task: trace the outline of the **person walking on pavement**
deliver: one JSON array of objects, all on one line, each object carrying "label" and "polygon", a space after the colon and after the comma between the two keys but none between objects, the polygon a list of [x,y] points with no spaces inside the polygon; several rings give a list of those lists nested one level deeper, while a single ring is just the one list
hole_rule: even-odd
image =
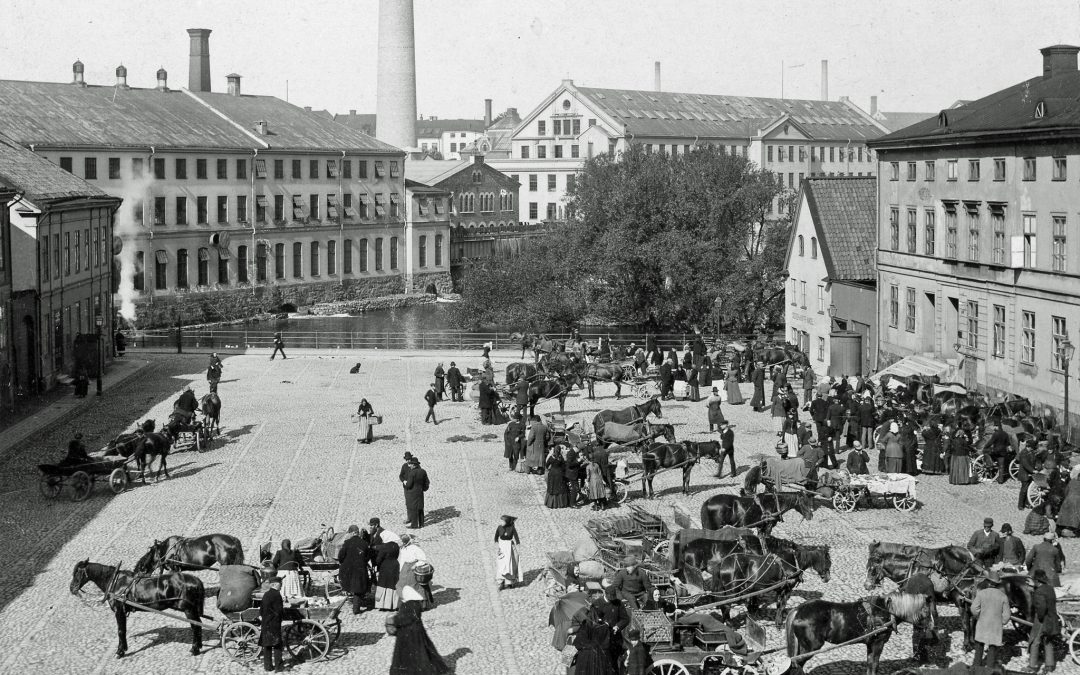
[{"label": "person walking on pavement", "polygon": [[462,375],[455,362],[451,361],[450,366],[446,373],[446,382],[451,394],[451,402],[463,402],[462,388],[463,380]]},{"label": "person walking on pavement", "polygon": [[753,383],[754,390],[750,405],[755,412],[763,412],[765,405],[765,394],[764,390],[765,372],[762,364],[758,363],[754,368],[751,378]]},{"label": "person walking on pavement", "polygon": [[867,392],[858,407],[858,420],[860,428],[860,440],[865,447],[873,447],[873,441],[875,410],[874,404],[872,399]]},{"label": "person walking on pavement", "polygon": [[808,404],[812,399],[812,394],[816,384],[816,375],[811,365],[807,365],[803,372],[802,378],[803,400],[804,404]]},{"label": "person walking on pavement", "polygon": [[517,382],[514,384],[515,396],[515,403],[519,412],[525,415],[528,411],[530,395],[530,385],[524,373],[519,375]]},{"label": "person walking on pavement", "polygon": [[434,372],[435,383],[434,383],[438,401],[442,401],[444,399],[445,379],[445,373],[442,362],[439,362]]},{"label": "person walking on pavement", "polygon": [[370,589],[370,577],[368,571],[368,537],[366,532],[361,534],[359,527],[355,524],[349,526],[346,536],[337,556],[339,564],[339,579],[343,591],[351,595],[352,610],[354,615],[361,614],[365,609],[364,604],[366,596]]},{"label": "person walking on pavement", "polygon": [[280,590],[282,583],[282,579],[275,576],[268,581],[269,589],[265,591],[260,603],[260,625],[259,644],[263,649],[263,663],[264,671],[270,672],[275,671],[280,672],[284,671],[283,656],[282,622],[283,618],[283,602]]},{"label": "person walking on pavement", "polygon": [[988,569],[998,561],[1000,553],[1000,537],[997,532],[993,532],[994,521],[991,517],[986,517],[983,522],[983,528],[972,534],[967,544],[967,548],[976,561]]},{"label": "person walking on pavement", "polygon": [[523,581],[523,570],[520,564],[517,550],[520,543],[520,539],[516,526],[516,517],[504,514],[501,518],[501,523],[496,530],[494,540],[497,546],[497,569],[496,580],[499,584],[499,590]]},{"label": "person walking on pavement", "polygon": [[1029,642],[1029,670],[1036,673],[1040,666],[1040,660],[1045,660],[1046,672],[1053,672],[1056,668],[1055,640],[1060,634],[1060,622],[1056,607],[1057,600],[1053,585],[1050,584],[1045,570],[1039,568],[1033,572],[1032,577],[1036,587],[1032,594],[1033,619]]},{"label": "person walking on pavement", "polygon": [[989,571],[987,575],[988,586],[978,591],[971,606],[971,614],[976,620],[974,640],[976,641],[972,666],[994,668],[999,665],[999,652],[1003,642],[1003,629],[1011,622],[1011,608],[1007,597],[1000,587],[1001,581],[998,571]]},{"label": "person walking on pavement", "polygon": [[522,414],[520,410],[513,415],[511,420],[507,425],[504,432],[504,456],[508,461],[508,467],[510,471],[515,471],[517,466],[518,461],[522,458],[523,454],[525,426],[522,420]]},{"label": "person walking on pavement", "polygon": [[1046,574],[1048,581],[1053,587],[1061,586],[1059,574],[1064,570],[1064,556],[1060,548],[1056,543],[1056,536],[1051,531],[1044,534],[1043,541],[1033,547],[1028,553],[1025,560],[1029,573],[1033,575],[1036,570],[1041,570]]},{"label": "person walking on pavement", "polygon": [[699,402],[700,398],[699,381],[699,370],[697,366],[691,366],[687,378],[688,397],[691,402]]},{"label": "person walking on pavement", "polygon": [[422,620],[422,612],[423,598],[413,586],[403,586],[401,594],[401,603],[396,613],[386,621],[387,633],[395,636],[395,641],[389,675],[445,675],[451,672],[451,668],[440,655],[427,633]]},{"label": "person walking on pavement", "polygon": [[533,415],[530,419],[530,423],[526,434],[527,442],[525,463],[529,472],[543,474],[546,451],[546,438],[548,431],[539,416]]},{"label": "person walking on pavement", "polygon": [[1017,477],[1020,482],[1020,486],[1017,505],[1018,510],[1024,510],[1028,505],[1028,490],[1037,471],[1036,466],[1036,452],[1037,442],[1034,438],[1030,438],[1024,445],[1018,454],[1017,460],[1018,466],[1018,472]]},{"label": "person walking on pavement", "polygon": [[424,398],[428,405],[428,409],[424,422],[432,421],[434,425],[438,424],[435,414],[435,408],[438,398],[436,392],[436,384],[432,383],[429,389],[425,394]]},{"label": "person walking on pavement", "polygon": [[357,413],[359,422],[360,436],[357,440],[362,443],[369,444],[373,441],[373,428],[375,420],[373,408],[366,398],[362,398],[358,406]]},{"label": "person walking on pavement", "polygon": [[427,473],[421,466],[418,458],[414,457],[409,460],[410,471],[403,484],[405,493],[406,508],[409,521],[408,529],[415,529],[422,528],[424,524],[425,500],[424,494],[430,487],[429,479]]},{"label": "person walking on pavement", "polygon": [[729,461],[731,470],[730,476],[735,477],[738,473],[735,457],[734,440],[734,426],[725,421],[720,424],[720,453],[717,459],[717,478],[723,478],[723,463],[726,457]]},{"label": "person walking on pavement", "polygon": [[726,420],[721,408],[722,399],[717,388],[713,386],[711,394],[707,400],[709,431],[712,432],[714,428],[720,429],[721,425],[725,424]]},{"label": "person walking on pavement", "polygon": [[269,360],[274,360],[279,350],[283,359],[287,359],[284,349],[285,345],[282,336],[282,332],[276,332],[274,336],[274,350]]}]

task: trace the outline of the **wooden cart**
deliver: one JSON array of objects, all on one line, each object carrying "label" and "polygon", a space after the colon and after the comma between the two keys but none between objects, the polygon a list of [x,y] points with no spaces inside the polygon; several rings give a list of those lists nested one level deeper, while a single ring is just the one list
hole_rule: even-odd
[{"label": "wooden cart", "polygon": [[39,490],[44,497],[52,499],[58,497],[65,486],[70,487],[72,501],[81,502],[89,496],[97,478],[107,476],[108,485],[113,494],[119,494],[127,488],[130,482],[130,476],[127,465],[133,458],[107,457],[84,464],[39,464],[38,468],[41,473],[39,484]]}]

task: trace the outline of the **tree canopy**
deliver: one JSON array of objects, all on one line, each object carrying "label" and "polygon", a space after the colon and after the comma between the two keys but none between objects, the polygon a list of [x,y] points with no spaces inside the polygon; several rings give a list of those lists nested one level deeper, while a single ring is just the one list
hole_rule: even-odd
[{"label": "tree canopy", "polygon": [[674,329],[715,323],[715,298],[722,299],[724,323],[729,330],[750,331],[777,320],[784,291],[782,269],[790,228],[787,218],[769,220],[770,205],[778,195],[788,208],[792,199],[771,175],[747,160],[707,146],[676,156],[644,152],[637,145],[617,156],[605,154],[589,159],[566,193],[567,224],[525,245],[520,255],[509,259],[490,259],[470,269],[464,279],[463,299],[451,314],[458,326],[509,325],[537,331],[589,320],[608,321]]}]

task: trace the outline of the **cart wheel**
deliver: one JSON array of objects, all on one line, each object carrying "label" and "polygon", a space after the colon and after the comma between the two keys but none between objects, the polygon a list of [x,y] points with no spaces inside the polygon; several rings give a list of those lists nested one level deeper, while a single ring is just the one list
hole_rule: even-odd
[{"label": "cart wheel", "polygon": [[614,495],[613,499],[616,503],[621,504],[625,503],[627,501],[629,493],[627,483],[615,481],[614,486]]},{"label": "cart wheel", "polygon": [[855,509],[857,503],[857,499],[852,491],[841,488],[835,492],[832,499],[834,507],[837,511],[846,513],[851,512]]},{"label": "cart wheel", "polygon": [[243,622],[234,622],[227,625],[222,629],[221,640],[221,648],[229,657],[238,662],[244,663],[256,660],[260,654],[259,638],[260,634],[259,628],[251,623]]},{"label": "cart wheel", "polygon": [[987,467],[985,464],[985,455],[979,454],[972,462],[972,474],[981,482],[989,482],[995,479],[996,475],[996,467]]},{"label": "cart wheel", "polygon": [[1073,631],[1068,639],[1068,647],[1070,656],[1075,664],[1080,665],[1080,627],[1077,630]]},{"label": "cart wheel", "polygon": [[908,495],[892,495],[891,500],[892,504],[895,509],[902,512],[909,512],[915,509],[917,502],[915,497]]},{"label": "cart wheel", "polygon": [[647,671],[647,675],[691,675],[690,670],[684,665],[677,661],[669,659],[660,659],[653,662]]},{"label": "cart wheel", "polygon": [[658,557],[667,558],[670,550],[670,540],[664,539],[657,544],[653,550],[654,556]]},{"label": "cart wheel", "polygon": [[1009,468],[1009,476],[1015,480],[1018,480],[1018,477],[1020,466],[1017,459],[1014,458],[1010,463]]},{"label": "cart wheel", "polygon": [[78,502],[84,501],[89,495],[92,489],[93,479],[89,474],[83,471],[77,471],[71,476],[72,494],[72,500]]},{"label": "cart wheel", "polygon": [[39,490],[44,497],[52,499],[57,497],[61,492],[63,484],[63,477],[54,475],[42,475],[39,484]]},{"label": "cart wheel", "polygon": [[329,650],[331,640],[328,632],[322,624],[305,619],[293,623],[285,630],[284,639],[289,654],[302,661],[315,661],[324,658]]},{"label": "cart wheel", "polygon": [[124,491],[127,487],[129,479],[126,470],[123,468],[117,468],[112,471],[109,477],[109,486],[114,494],[119,494]]},{"label": "cart wheel", "polygon": [[1043,501],[1044,497],[1044,493],[1041,487],[1037,484],[1033,482],[1028,486],[1028,502],[1032,508],[1039,506]]}]

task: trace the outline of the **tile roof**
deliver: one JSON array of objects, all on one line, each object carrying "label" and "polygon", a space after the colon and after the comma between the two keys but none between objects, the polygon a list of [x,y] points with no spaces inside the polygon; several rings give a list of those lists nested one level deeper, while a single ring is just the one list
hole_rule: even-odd
[{"label": "tile roof", "polygon": [[73,147],[142,147],[222,150],[250,149],[261,143],[237,127],[247,129],[252,135],[255,121],[266,120],[272,133],[263,142],[276,149],[392,152],[394,148],[354,131],[344,133],[332,121],[273,97],[206,93],[194,95],[182,91],[55,83],[0,80],[0,130],[22,145]]},{"label": "tile roof", "polygon": [[608,115],[621,121],[633,135],[644,137],[749,138],[786,113],[816,140],[867,140],[881,136],[882,132],[867,115],[845,102],[752,97],[577,87],[579,92]]},{"label": "tile roof", "polygon": [[804,179],[802,188],[818,233],[821,248],[831,281],[868,281],[876,279],[877,218],[877,179],[871,176],[863,177],[825,177]]},{"label": "tile roof", "polygon": [[903,112],[879,112],[873,117],[879,122],[888,129],[890,133],[897,131],[931,118],[936,118],[937,113]]},{"label": "tile roof", "polygon": [[27,200],[40,206],[52,201],[79,198],[104,198],[111,199],[104,191],[63,169],[46,159],[22,147],[10,138],[0,135],[0,186],[11,188],[23,193]]}]

